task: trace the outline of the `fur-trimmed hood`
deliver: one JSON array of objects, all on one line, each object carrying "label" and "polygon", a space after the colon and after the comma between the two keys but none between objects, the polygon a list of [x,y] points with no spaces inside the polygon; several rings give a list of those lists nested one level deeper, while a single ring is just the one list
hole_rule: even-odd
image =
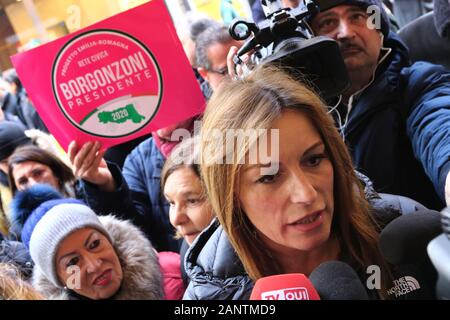
[{"label": "fur-trimmed hood", "polygon": [[[159,300],[164,299],[163,283],[157,253],[141,231],[129,221],[122,221],[111,215],[98,217],[108,232],[111,238],[122,267],[123,275],[122,285],[117,294],[111,299],[118,300]],[[49,299],[58,300],[69,300],[75,298],[68,291],[51,283],[37,266],[35,266],[33,272],[32,284],[39,292]]]}]

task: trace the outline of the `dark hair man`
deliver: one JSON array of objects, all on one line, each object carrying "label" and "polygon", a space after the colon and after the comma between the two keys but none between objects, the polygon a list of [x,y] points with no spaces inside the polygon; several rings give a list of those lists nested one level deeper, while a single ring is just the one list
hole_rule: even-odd
[{"label": "dark hair man", "polygon": [[372,179],[377,191],[402,195],[412,198],[433,209],[440,209],[444,206],[445,194],[447,190],[447,203],[450,204],[450,113],[450,73],[441,66],[420,62],[410,64],[407,48],[394,33],[390,32],[387,18],[379,0],[353,1],[349,0],[339,5],[309,18],[310,25],[316,35],[329,36],[338,42],[344,60],[351,80],[351,86],[343,95],[338,105],[340,130],[351,152],[355,166]]}]

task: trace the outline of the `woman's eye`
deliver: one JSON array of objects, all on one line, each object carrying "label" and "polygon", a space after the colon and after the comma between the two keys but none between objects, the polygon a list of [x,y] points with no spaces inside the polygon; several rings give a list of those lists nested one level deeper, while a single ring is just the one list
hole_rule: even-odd
[{"label": "woman's eye", "polygon": [[273,183],[275,181],[276,175],[265,175],[263,176],[255,182],[258,182],[256,183],[268,184]]},{"label": "woman's eye", "polygon": [[186,201],[190,204],[195,204],[199,202],[199,199],[196,199],[192,198],[194,199],[189,199]]},{"label": "woman's eye", "polygon": [[176,204],[172,201],[167,200],[168,203],[170,207],[174,207],[175,205]]},{"label": "woman's eye", "polygon": [[100,244],[100,239],[99,239],[92,241],[92,242],[89,247],[90,249],[94,249],[98,247]]},{"label": "woman's eye", "polygon": [[314,155],[306,159],[306,165],[310,167],[315,167],[319,165],[324,158],[326,158],[327,157],[323,154],[319,155]]},{"label": "woman's eye", "polygon": [[67,264],[67,267],[73,266],[78,264],[79,260],[79,258],[77,257],[73,257],[75,258],[70,259]]}]

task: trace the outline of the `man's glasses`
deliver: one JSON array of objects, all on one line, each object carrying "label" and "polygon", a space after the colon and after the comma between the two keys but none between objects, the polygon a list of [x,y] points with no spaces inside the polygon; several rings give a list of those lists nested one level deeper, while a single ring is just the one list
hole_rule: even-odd
[{"label": "man's glasses", "polygon": [[227,66],[225,66],[219,69],[209,69],[210,72],[216,73],[221,75],[224,76],[228,75],[228,70]]}]

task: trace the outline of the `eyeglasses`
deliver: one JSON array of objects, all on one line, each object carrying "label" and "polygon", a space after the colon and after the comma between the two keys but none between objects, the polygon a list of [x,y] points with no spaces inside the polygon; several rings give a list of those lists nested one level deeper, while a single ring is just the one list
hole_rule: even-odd
[{"label": "eyeglasses", "polygon": [[227,66],[225,66],[219,69],[209,69],[210,72],[216,73],[221,75],[224,76],[228,75],[228,70]]}]

